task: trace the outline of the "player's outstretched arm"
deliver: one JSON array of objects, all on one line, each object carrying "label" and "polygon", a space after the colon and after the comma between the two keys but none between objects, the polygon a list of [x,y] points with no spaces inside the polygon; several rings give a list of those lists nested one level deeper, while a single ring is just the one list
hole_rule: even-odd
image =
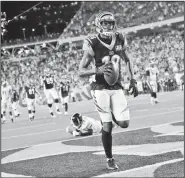
[{"label": "player's outstretched arm", "polygon": [[89,130],[81,132],[80,131],[79,136],[88,136],[93,134],[93,130],[92,129],[87,129]]}]

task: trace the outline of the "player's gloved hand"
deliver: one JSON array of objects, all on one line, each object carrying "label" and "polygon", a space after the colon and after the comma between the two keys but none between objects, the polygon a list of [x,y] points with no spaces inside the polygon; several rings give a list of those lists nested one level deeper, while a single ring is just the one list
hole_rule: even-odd
[{"label": "player's gloved hand", "polygon": [[70,127],[66,127],[66,132],[72,134],[73,134],[73,129]]},{"label": "player's gloved hand", "polygon": [[137,83],[135,79],[131,79],[130,81],[129,92],[132,96],[133,94],[135,98],[136,97],[138,96],[138,92]]},{"label": "player's gloved hand", "polygon": [[107,74],[107,75],[111,73],[112,69],[112,64],[113,66],[112,62],[109,62],[101,66],[96,68],[96,74],[98,75],[102,75]]},{"label": "player's gloved hand", "polygon": [[73,132],[73,136],[80,136],[80,133],[75,130]]}]

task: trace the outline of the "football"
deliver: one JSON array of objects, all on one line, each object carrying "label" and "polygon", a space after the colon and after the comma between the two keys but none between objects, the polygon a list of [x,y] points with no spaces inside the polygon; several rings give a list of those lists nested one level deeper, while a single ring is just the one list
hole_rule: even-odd
[{"label": "football", "polygon": [[113,86],[117,81],[119,77],[119,66],[120,56],[116,55],[113,55],[110,62],[109,62],[111,65],[110,64],[111,68],[110,73],[104,73],[104,78],[109,85]]}]

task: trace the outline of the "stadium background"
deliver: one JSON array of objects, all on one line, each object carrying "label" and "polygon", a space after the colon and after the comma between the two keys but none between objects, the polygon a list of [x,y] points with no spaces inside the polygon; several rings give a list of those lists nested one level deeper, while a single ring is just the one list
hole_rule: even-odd
[{"label": "stadium background", "polygon": [[[98,2],[82,2],[78,1],[64,2],[22,2],[2,2],[2,12],[6,12],[6,16],[1,13],[1,21],[9,22],[2,28],[1,41],[1,56],[2,62],[1,64],[2,78],[19,87],[23,86],[29,78],[34,79],[36,85],[41,92],[43,90],[40,87],[40,77],[43,73],[44,68],[48,67],[55,73],[58,79],[64,78],[70,80],[72,89],[71,93],[77,101],[91,98],[86,89],[89,79],[83,80],[78,78],[78,66],[82,56],[82,46],[85,36],[95,33],[94,21],[96,13],[103,10],[110,11],[116,16],[118,29],[126,34],[129,43],[128,48],[129,53],[132,57],[136,79],[141,93],[148,93],[147,86],[145,80],[145,69],[151,61],[156,62],[160,72],[160,79],[158,83],[158,91],[160,92],[181,89],[183,76],[184,66],[184,2]],[[125,93],[128,94],[127,90],[129,81],[123,66],[122,74],[123,76],[123,85],[125,89]],[[42,103],[45,103],[44,98]],[[13,11],[11,7],[14,7]]]},{"label": "stadium background", "polygon": [[[20,107],[21,116],[13,123],[9,120],[2,127],[2,160],[2,168],[1,177],[24,177],[28,176],[43,177],[102,177],[132,177],[136,176],[145,177],[184,177],[184,105],[183,83],[184,67],[184,2],[58,2],[38,2],[1,2],[1,11],[7,14],[1,14],[2,41],[1,50],[1,68],[2,80],[6,79],[20,89],[27,82],[29,78],[33,79],[40,92],[44,91],[40,86],[40,77],[43,73],[44,68],[49,67],[59,79],[67,79],[71,81],[72,95],[78,100],[85,100],[80,102],[69,103],[69,115],[59,115],[54,119],[50,118],[46,106],[36,105],[36,116],[34,122],[30,122],[26,108]],[[128,49],[133,61],[139,89],[141,93],[148,93],[145,81],[145,69],[151,61],[155,61],[160,71],[160,78],[158,85],[160,103],[154,106],[150,104],[150,98],[149,94],[139,96],[135,98],[127,96],[131,115],[131,123],[128,129],[119,129],[113,131],[114,136],[113,151],[120,168],[119,172],[107,171],[105,167],[105,159],[100,135],[93,135],[89,137],[73,137],[64,130],[69,124],[70,115],[75,112],[79,112],[95,119],[100,119],[91,99],[86,89],[89,80],[82,80],[78,78],[78,66],[82,56],[82,49],[83,39],[88,35],[95,32],[94,22],[95,14],[103,9],[113,12],[117,18],[118,29],[126,34],[129,44]],[[128,81],[123,65],[123,84],[127,95]]]}]

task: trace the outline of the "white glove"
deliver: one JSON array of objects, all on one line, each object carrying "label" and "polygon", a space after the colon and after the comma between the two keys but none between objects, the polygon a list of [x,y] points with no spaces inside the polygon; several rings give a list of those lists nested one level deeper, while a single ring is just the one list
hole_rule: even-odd
[{"label": "white glove", "polygon": [[74,136],[79,136],[80,135],[79,132],[75,131],[73,131],[73,136],[76,137]]},{"label": "white glove", "polygon": [[70,127],[66,127],[66,132],[72,134],[73,132],[72,128]]}]

